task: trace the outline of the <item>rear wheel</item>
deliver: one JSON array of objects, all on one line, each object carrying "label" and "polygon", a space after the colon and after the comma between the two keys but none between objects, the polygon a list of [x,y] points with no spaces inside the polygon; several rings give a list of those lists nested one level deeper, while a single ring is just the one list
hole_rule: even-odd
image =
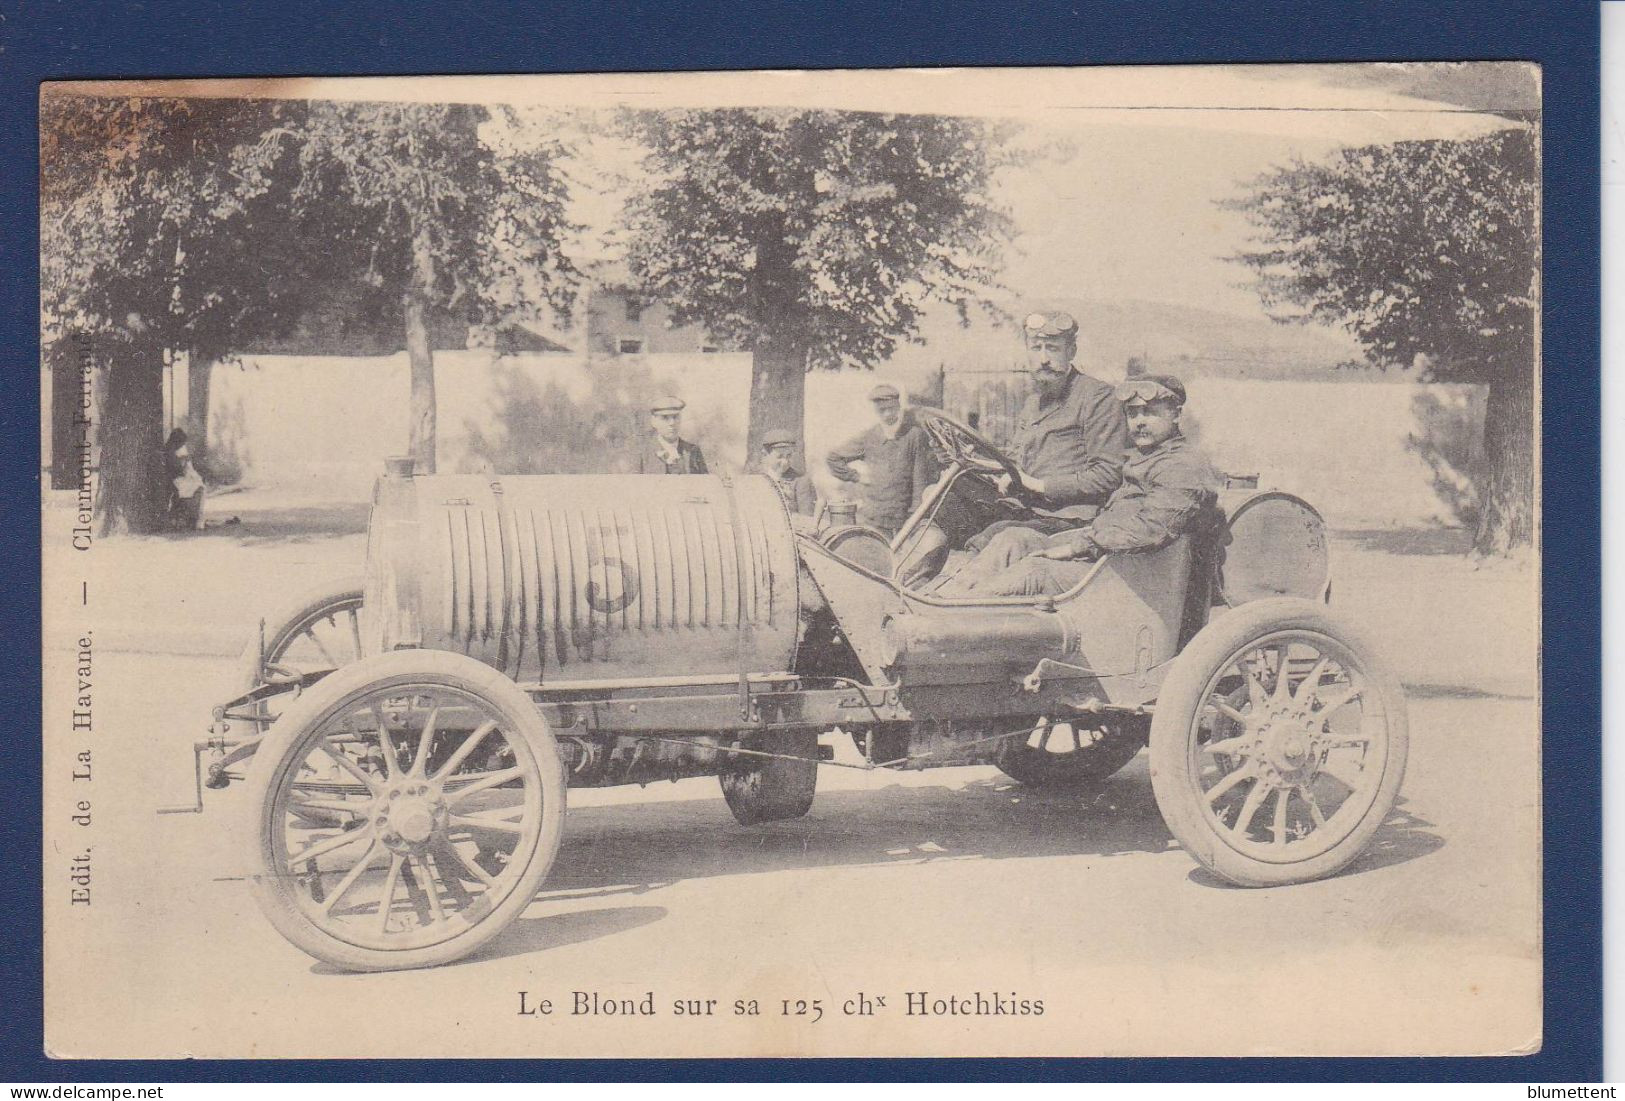
[{"label": "rear wheel", "polygon": [[1397,681],[1382,667],[1369,643],[1320,604],[1293,597],[1253,602],[1225,614],[1201,631],[1176,661],[1158,697],[1150,739],[1151,774],[1158,807],[1178,841],[1204,867],[1241,886],[1301,883],[1342,869],[1364,849],[1391,810],[1403,778],[1408,745],[1405,699]]},{"label": "rear wheel", "polygon": [[[355,577],[332,582],[303,594],[264,619],[262,632],[248,641],[238,661],[237,690],[243,694],[268,684],[296,681],[310,673],[331,671],[359,660],[362,655],[360,613],[363,605],[364,579]],[[256,702],[254,712],[273,719],[288,702],[280,695]]]},{"label": "rear wheel", "polygon": [[443,964],[473,952],[499,933],[528,906],[555,859],[562,831],[566,784],[553,737],[531,699],[498,672],[463,655],[416,650],[386,654],[347,666],[307,690],[279,719],[256,755],[250,786],[255,895],[266,916],[291,943],[324,962],[348,970],[387,970]]},{"label": "rear wheel", "polygon": [[1146,743],[1148,720],[1137,715],[1101,724],[1096,730],[1080,724],[1041,723],[1028,738],[1010,737],[1001,746],[994,764],[1008,776],[1028,786],[1085,786],[1103,781],[1127,765]]},{"label": "rear wheel", "polygon": [[725,800],[737,821],[742,825],[797,818],[809,812],[814,800],[817,776],[818,743],[816,730],[779,730],[768,732],[744,747],[763,752],[788,755],[797,759],[738,756],[725,767],[720,777]]}]

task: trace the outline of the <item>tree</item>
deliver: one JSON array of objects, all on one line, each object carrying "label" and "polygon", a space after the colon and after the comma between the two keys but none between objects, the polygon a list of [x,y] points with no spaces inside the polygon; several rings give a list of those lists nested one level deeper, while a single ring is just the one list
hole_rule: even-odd
[{"label": "tree", "polygon": [[555,166],[563,147],[545,128],[513,111],[458,104],[315,102],[298,128],[268,135],[249,160],[269,171],[291,146],[299,167],[290,216],[312,248],[322,248],[337,229],[369,244],[356,276],[368,285],[398,296],[411,377],[409,449],[423,472],[435,470],[436,418],[433,359],[427,319],[438,310],[490,327],[545,304],[561,314],[570,308],[577,274],[561,244],[571,226],[565,215],[566,182]]},{"label": "tree", "polygon": [[1361,342],[1372,360],[1383,366],[1425,364],[1426,377],[1481,383],[1488,387],[1484,443],[1485,465],[1474,477],[1478,507],[1473,549],[1480,554],[1500,554],[1533,538],[1535,393],[1539,343],[1539,170],[1537,134],[1530,128],[1513,128],[1471,140],[1424,140],[1346,149],[1324,163],[1297,162],[1256,179],[1247,198],[1227,204],[1249,215],[1260,246],[1237,257],[1254,270],[1263,304],[1278,320],[1342,324]]},{"label": "tree", "polygon": [[973,119],[792,109],[697,109],[625,113],[624,130],[642,144],[644,180],[627,204],[628,264],[638,288],[668,305],[677,324],[700,323],[721,339],[751,350],[753,362],[747,454],[756,454],[764,431],[779,428],[803,431],[805,373],[809,368],[876,363],[917,333],[920,308],[929,297],[951,304],[964,320],[971,306],[986,304],[1012,223],[991,194],[996,170],[1011,159],[1004,145],[1010,129]]},{"label": "tree", "polygon": [[50,355],[88,356],[96,362],[105,382],[99,389],[100,482],[96,500],[99,533],[156,530],[164,500],[161,467],[163,358],[166,350],[197,349],[196,359],[222,354],[246,336],[276,329],[314,292],[312,267],[278,230],[274,214],[287,196],[272,176],[233,170],[233,151],[282,123],[284,106],[263,101],[102,98],[48,90],[41,102],[41,270],[43,341]]}]

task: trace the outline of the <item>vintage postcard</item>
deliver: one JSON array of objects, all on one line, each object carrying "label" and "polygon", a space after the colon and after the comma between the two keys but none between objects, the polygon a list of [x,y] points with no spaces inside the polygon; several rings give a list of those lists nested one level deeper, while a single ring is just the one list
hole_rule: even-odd
[{"label": "vintage postcard", "polygon": [[1526,63],[1452,63],[58,83],[40,93],[46,1048],[57,1058],[1461,1055],[1529,1053],[1542,1046],[1539,696],[1541,71]]}]

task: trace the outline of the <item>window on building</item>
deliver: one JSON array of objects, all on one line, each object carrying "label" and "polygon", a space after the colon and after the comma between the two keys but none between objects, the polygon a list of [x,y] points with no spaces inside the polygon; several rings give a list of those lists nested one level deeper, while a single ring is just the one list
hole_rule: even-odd
[{"label": "window on building", "polygon": [[625,319],[630,323],[639,323],[645,306],[638,300],[628,298],[625,303]]},{"label": "window on building", "polygon": [[701,352],[707,354],[715,354],[719,352],[718,345],[707,343],[702,345]]},{"label": "window on building", "polygon": [[644,340],[632,338],[621,338],[618,343],[618,354],[629,355],[641,354],[644,349]]}]

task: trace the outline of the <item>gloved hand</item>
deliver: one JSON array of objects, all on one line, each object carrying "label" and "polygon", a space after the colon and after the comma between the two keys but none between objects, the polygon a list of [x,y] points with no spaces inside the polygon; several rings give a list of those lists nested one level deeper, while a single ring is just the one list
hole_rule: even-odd
[{"label": "gloved hand", "polygon": [[1086,529],[1080,529],[1075,531],[1065,532],[1052,536],[1045,546],[1034,552],[1035,556],[1053,560],[1091,560],[1100,557],[1101,549],[1094,541]]}]

